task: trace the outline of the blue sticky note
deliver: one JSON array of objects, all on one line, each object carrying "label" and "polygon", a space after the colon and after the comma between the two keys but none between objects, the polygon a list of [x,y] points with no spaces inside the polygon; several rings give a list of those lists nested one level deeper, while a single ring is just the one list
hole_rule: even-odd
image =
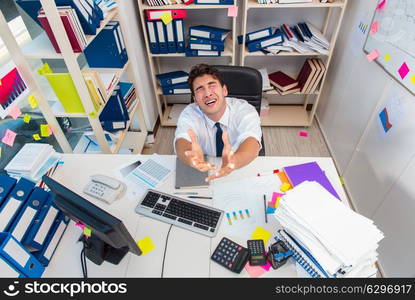
[{"label": "blue sticky note", "polygon": [[267,209],[266,213],[269,214],[273,214],[274,213],[276,209],[268,206]]}]

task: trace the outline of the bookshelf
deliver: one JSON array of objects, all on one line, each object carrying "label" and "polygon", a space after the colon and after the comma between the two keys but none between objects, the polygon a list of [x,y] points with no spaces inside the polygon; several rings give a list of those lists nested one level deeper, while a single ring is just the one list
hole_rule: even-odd
[{"label": "bookshelf", "polygon": [[[281,51],[277,54],[271,55],[267,55],[259,51],[253,52],[249,52],[245,46],[240,45],[240,65],[245,66],[245,65],[258,68],[267,67],[268,73],[280,70],[284,72],[286,67],[290,72],[293,75],[300,70],[298,65],[305,61],[308,58],[320,58],[326,66],[326,70],[318,86],[317,90],[311,93],[296,93],[291,95],[281,96],[275,91],[264,92],[264,97],[271,97],[284,104],[270,104],[269,114],[261,116],[261,126],[302,126],[307,127],[312,124],[317,107],[325,81],[327,70],[330,66],[331,59],[347,3],[347,0],[336,0],[332,3],[322,3],[318,0],[307,3],[279,4],[260,4],[255,0],[243,0],[243,6],[241,14],[241,34],[245,37],[246,33],[270,26],[279,26],[284,23],[291,24],[305,20],[312,23],[317,22],[321,22],[321,27],[316,25],[330,42],[330,47],[328,55],[312,51],[304,53]],[[274,21],[270,24],[263,23],[260,25],[252,24],[251,20],[258,21],[255,23],[261,23],[260,17],[266,20],[270,15]],[[295,100],[303,103],[286,104],[286,99],[292,98],[293,96],[302,98]],[[309,104],[312,104],[311,110],[307,110]],[[322,16],[321,21],[315,16]],[[275,70],[269,70],[274,66]]]},{"label": "bookshelf", "polygon": [[[130,63],[127,61],[122,69],[106,69],[100,68],[100,70],[116,73],[117,80],[113,85],[112,90],[116,87],[122,76],[126,77],[136,88],[136,97],[133,106],[129,113],[130,121],[127,122],[127,127],[119,133],[118,141],[111,148],[104,135],[104,131],[99,120],[99,116],[104,106],[103,106],[94,115],[95,110],[86,84],[83,77],[81,68],[78,62],[78,57],[83,53],[74,53],[66,34],[62,34],[65,30],[54,1],[40,0],[52,30],[60,49],[62,53],[56,53],[45,32],[20,48],[14,39],[3,17],[0,19],[1,35],[10,53],[29,89],[31,94],[35,96],[38,101],[40,110],[51,127],[58,142],[65,154],[75,152],[80,147],[71,147],[55,117],[87,118],[96,137],[102,153],[118,153],[123,144],[129,144],[129,148],[133,149],[133,153],[141,153],[147,135],[147,131],[142,110],[142,104],[139,96],[139,88]],[[49,93],[43,88],[32,62],[41,59],[62,59],[65,63],[68,72],[71,76],[86,113],[66,113],[54,94]],[[111,21],[119,21],[122,32],[125,37],[125,21],[118,13],[118,9],[114,8],[100,23],[96,35],[86,35],[88,45],[92,42],[98,33]],[[128,131],[133,120],[137,120],[141,131],[133,132]],[[133,52],[127,38],[125,45],[130,60],[134,59]],[[129,142],[125,141],[129,136],[133,137]],[[112,95],[110,90],[107,95]]]},{"label": "bookshelf", "polygon": [[[142,28],[145,41],[148,60],[150,68],[152,86],[156,100],[156,104],[161,126],[176,126],[176,121],[169,119],[169,115],[172,109],[172,105],[168,102],[168,98],[183,99],[190,101],[190,95],[163,95],[156,78],[157,74],[178,70],[189,72],[191,66],[200,63],[236,65],[236,44],[235,46],[237,25],[236,24],[236,18],[227,17],[227,11],[232,5],[200,5],[192,4],[188,5],[180,4],[157,6],[148,6],[146,0],[137,0]],[[184,31],[185,43],[187,47],[188,26],[197,25],[207,25],[217,27],[230,29],[231,33],[226,39],[225,44],[225,48],[220,57],[186,57],[185,53],[152,54],[150,50],[146,24],[146,10],[162,10],[165,9],[187,9],[187,18],[184,19]],[[203,20],[203,17],[216,16],[222,14],[229,20],[223,20],[228,26],[219,25],[210,19]],[[235,0],[236,5],[240,0]],[[200,20],[197,16],[201,16]]]}]

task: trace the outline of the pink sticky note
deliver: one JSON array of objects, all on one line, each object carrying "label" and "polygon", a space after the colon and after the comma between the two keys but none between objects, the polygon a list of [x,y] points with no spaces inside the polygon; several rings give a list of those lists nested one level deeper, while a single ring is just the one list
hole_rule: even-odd
[{"label": "pink sticky note", "polygon": [[379,55],[379,51],[378,50],[374,50],[366,56],[369,62],[370,62],[376,59]]},{"label": "pink sticky note", "polygon": [[382,0],[377,6],[377,9],[381,9],[384,8],[385,4],[386,4],[386,0]]},{"label": "pink sticky note", "polygon": [[254,278],[258,277],[265,273],[267,271],[263,268],[260,267],[262,266],[251,266],[248,261],[248,263],[245,266],[245,268],[249,275]]},{"label": "pink sticky note", "polygon": [[7,129],[3,138],[2,137],[2,142],[7,145],[11,147],[13,146],[15,138],[17,134],[14,132],[8,129]]},{"label": "pink sticky note", "polygon": [[379,23],[378,21],[374,21],[376,22],[372,23],[371,27],[370,34],[376,34],[378,31]]},{"label": "pink sticky note", "polygon": [[82,231],[84,231],[85,225],[79,222],[78,222],[74,225],[76,226],[80,228],[81,228]]},{"label": "pink sticky note", "polygon": [[17,105],[14,105],[11,110],[9,114],[15,121],[21,114],[21,111]]},{"label": "pink sticky note", "polygon": [[308,137],[308,133],[304,131],[300,131],[299,134],[300,136],[304,137]]},{"label": "pink sticky note", "polygon": [[398,72],[401,77],[401,79],[404,79],[409,72],[410,70],[405,61],[398,70]]},{"label": "pink sticky note", "polygon": [[228,17],[237,17],[238,13],[238,6],[234,5],[228,8]]}]

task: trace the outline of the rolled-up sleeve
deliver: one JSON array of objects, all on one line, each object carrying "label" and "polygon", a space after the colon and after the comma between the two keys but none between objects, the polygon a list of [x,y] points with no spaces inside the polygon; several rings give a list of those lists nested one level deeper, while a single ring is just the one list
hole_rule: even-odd
[{"label": "rolled-up sleeve", "polygon": [[240,107],[240,111],[238,114],[237,123],[238,121],[238,137],[233,150],[236,151],[239,147],[248,137],[252,137],[256,139],[260,146],[260,150],[262,147],[261,141],[262,133],[259,115],[253,106],[247,103]]},{"label": "rolled-up sleeve", "polygon": [[180,115],[177,124],[174,141],[173,146],[174,144],[174,151],[176,154],[176,150],[175,145],[177,140],[181,138],[183,138],[190,142],[192,142],[188,133],[188,129],[193,129],[195,132],[195,123],[193,119],[193,122],[191,116],[189,113],[187,109],[185,109]]}]

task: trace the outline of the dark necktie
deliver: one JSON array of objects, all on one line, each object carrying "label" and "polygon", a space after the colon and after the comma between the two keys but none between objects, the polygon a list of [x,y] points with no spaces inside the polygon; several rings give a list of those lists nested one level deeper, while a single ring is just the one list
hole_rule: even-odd
[{"label": "dark necktie", "polygon": [[220,123],[218,122],[214,124],[217,128],[216,135],[216,156],[221,158],[223,149],[224,146],[222,138],[222,134],[223,132],[220,126]]}]

